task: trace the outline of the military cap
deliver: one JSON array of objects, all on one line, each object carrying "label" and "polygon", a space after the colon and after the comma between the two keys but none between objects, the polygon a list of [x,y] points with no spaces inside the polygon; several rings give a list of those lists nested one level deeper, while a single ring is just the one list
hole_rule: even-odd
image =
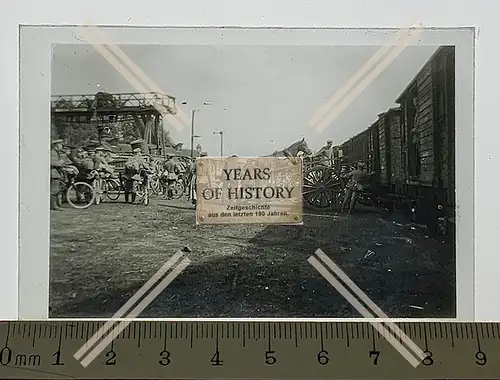
[{"label": "military cap", "polygon": [[52,139],[52,144],[62,143],[65,141],[62,139],[54,139],[53,141]]},{"label": "military cap", "polygon": [[134,151],[132,152],[137,153],[142,151],[141,148],[136,148],[132,150]]}]

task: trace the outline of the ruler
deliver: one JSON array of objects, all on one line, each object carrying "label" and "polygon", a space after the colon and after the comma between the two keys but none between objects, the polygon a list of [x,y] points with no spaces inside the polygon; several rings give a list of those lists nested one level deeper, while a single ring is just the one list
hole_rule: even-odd
[{"label": "ruler", "polygon": [[73,356],[102,325],[105,321],[30,321],[0,322],[0,379],[60,379],[64,378],[93,379],[259,379],[267,378],[280,379],[406,379],[487,379],[500,378],[500,323],[410,322],[397,323],[398,327],[424,351],[425,357],[415,369],[369,322],[281,322],[141,321],[133,321],[120,333],[112,332],[114,339],[85,367]]}]

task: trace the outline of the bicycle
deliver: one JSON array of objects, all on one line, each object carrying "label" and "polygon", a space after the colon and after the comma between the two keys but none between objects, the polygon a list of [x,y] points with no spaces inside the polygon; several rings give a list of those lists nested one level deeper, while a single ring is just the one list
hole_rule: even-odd
[{"label": "bicycle", "polygon": [[146,206],[150,205],[149,204],[150,198],[150,185],[149,181],[150,177],[153,173],[150,171],[145,169],[141,169],[140,174],[141,179],[135,183],[136,188],[135,189],[136,196],[139,198],[139,202]]},{"label": "bicycle", "polygon": [[95,194],[94,189],[91,185],[85,182],[81,181],[76,181],[76,176],[68,174],[63,174],[63,178],[67,178],[67,180],[63,179],[58,179],[59,185],[59,191],[56,195],[57,198],[61,197],[63,201],[65,201],[72,207],[76,209],[85,209],[94,203],[95,198]]},{"label": "bicycle", "polygon": [[153,196],[158,196],[161,192],[161,182],[159,177],[157,173],[156,173],[151,176],[149,181],[150,185],[150,189],[152,197]]},{"label": "bicycle", "polygon": [[101,198],[100,201],[105,201],[102,199],[105,195],[109,200],[114,201],[118,200],[121,194],[121,185],[120,181],[116,178],[112,177],[112,174],[108,172],[99,172],[99,178],[97,179],[99,192],[98,191],[98,196]]},{"label": "bicycle", "polygon": [[170,195],[169,198],[172,199],[178,199],[184,195],[185,193],[185,187],[184,182],[182,178],[179,178],[175,180],[170,183],[167,179],[163,178],[160,180],[161,188],[166,190],[167,192],[166,196]]}]

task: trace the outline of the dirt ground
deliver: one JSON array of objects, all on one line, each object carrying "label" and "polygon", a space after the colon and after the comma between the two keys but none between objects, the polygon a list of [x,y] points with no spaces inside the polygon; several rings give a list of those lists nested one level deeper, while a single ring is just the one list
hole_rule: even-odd
[{"label": "dirt ground", "polygon": [[306,261],[319,247],[355,281],[389,317],[455,317],[455,289],[454,246],[429,236],[425,228],[386,218],[376,210],[360,209],[356,215],[337,214],[333,211],[305,210],[305,226],[236,225],[232,226],[195,226],[194,207],[184,198],[176,201],[153,200],[149,206],[106,203],[83,210],[68,209],[51,212],[50,317],[111,317],[177,250],[186,248],[186,255],[192,262],[140,316],[160,318],[167,317],[360,317],[359,313]]}]

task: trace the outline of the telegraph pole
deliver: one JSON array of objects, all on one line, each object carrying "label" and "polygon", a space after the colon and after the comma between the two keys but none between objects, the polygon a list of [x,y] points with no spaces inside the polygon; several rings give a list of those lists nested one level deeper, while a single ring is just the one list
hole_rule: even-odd
[{"label": "telegraph pole", "polygon": [[213,133],[214,135],[219,134],[220,136],[220,156],[223,157],[223,131],[214,131]]},{"label": "telegraph pole", "polygon": [[190,154],[191,158],[193,158],[194,150],[193,151],[194,139],[194,132],[195,118],[195,114],[196,110],[194,108],[191,113],[191,136],[190,149],[191,153]]}]

